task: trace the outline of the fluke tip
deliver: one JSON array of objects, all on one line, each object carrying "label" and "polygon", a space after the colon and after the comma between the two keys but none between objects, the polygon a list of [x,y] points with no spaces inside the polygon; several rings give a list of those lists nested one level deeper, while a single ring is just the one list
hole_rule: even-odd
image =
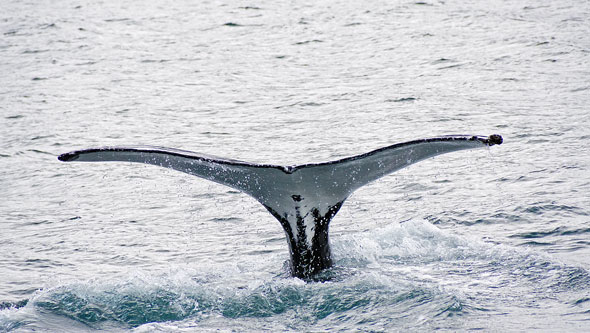
[{"label": "fluke tip", "polygon": [[68,152],[70,153],[65,153],[58,156],[58,160],[65,162],[73,161],[74,160],[78,158],[78,154],[77,154],[73,152]]},{"label": "fluke tip", "polygon": [[503,139],[501,135],[495,134],[489,136],[487,141],[488,141],[489,146],[498,145],[499,145],[503,143]]}]

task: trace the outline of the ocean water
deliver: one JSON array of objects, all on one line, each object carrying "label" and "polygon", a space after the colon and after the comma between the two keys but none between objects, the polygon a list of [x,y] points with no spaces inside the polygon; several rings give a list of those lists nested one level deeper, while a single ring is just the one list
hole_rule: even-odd
[{"label": "ocean water", "polygon": [[[321,1],[6,1],[0,14],[0,331],[23,332],[106,332],[281,331],[586,331],[590,330],[590,38],[589,30],[590,2],[584,1]],[[70,150],[108,145],[148,144],[178,148],[254,162],[290,165],[333,160],[404,141],[448,134],[501,134],[505,141],[501,146],[449,154],[416,164],[357,190],[330,224],[335,265],[328,281],[307,283],[289,276],[287,244],[281,226],[253,198],[220,185],[160,167],[124,163],[64,164],[55,157]]]}]

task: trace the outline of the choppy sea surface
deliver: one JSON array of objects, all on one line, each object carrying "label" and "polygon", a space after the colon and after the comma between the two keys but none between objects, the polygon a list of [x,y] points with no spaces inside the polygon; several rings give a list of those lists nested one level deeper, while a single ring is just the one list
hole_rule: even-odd
[{"label": "choppy sea surface", "polygon": [[[248,331],[464,331],[590,331],[590,42],[588,1],[320,1],[6,1],[0,13],[0,332],[129,331],[137,332]],[[331,224],[331,242],[336,264],[329,281],[306,283],[287,274],[288,247],[280,224],[253,199],[229,188],[167,169],[128,163],[64,164],[55,156],[76,149],[110,145],[146,144],[172,147],[254,162],[290,165],[339,159],[403,141],[447,134],[503,134],[504,145],[444,155],[403,169],[353,193]]]}]

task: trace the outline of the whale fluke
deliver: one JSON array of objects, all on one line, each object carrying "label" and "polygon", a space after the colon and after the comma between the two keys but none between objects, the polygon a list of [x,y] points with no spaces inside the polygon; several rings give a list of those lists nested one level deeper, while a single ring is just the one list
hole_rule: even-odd
[{"label": "whale fluke", "polygon": [[293,276],[306,279],[310,278],[322,270],[332,266],[332,261],[328,236],[329,223],[349,196],[357,189],[388,174],[425,159],[449,152],[501,144],[503,140],[500,135],[483,136],[455,135],[410,141],[392,145],[359,155],[329,162],[287,166],[251,163],[201,154],[183,150],[151,146],[104,147],[80,150],[62,154],[57,158],[61,161],[98,162],[115,161],[145,163],[173,169],[206,179],[234,188],[251,196],[261,203],[282,225],[286,235],[290,251],[291,272]]}]

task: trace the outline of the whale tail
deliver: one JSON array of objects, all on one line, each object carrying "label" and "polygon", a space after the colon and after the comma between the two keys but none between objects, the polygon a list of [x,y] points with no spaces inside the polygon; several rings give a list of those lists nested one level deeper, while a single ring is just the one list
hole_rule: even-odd
[{"label": "whale tail", "polygon": [[286,235],[290,251],[292,275],[301,278],[310,278],[322,270],[332,266],[332,262],[328,236],[329,223],[336,214],[349,195],[362,186],[395,171],[430,157],[450,152],[494,145],[502,143],[502,137],[497,134],[488,137],[476,136],[449,136],[418,140],[392,145],[363,154],[330,162],[306,164],[294,166],[282,166],[266,164],[257,164],[211,156],[177,149],[149,146],[105,147],[74,151],[60,155],[58,159],[62,161],[98,162],[115,161],[132,162],[150,164],[173,169],[229,186],[250,195],[258,201],[281,223]]}]

